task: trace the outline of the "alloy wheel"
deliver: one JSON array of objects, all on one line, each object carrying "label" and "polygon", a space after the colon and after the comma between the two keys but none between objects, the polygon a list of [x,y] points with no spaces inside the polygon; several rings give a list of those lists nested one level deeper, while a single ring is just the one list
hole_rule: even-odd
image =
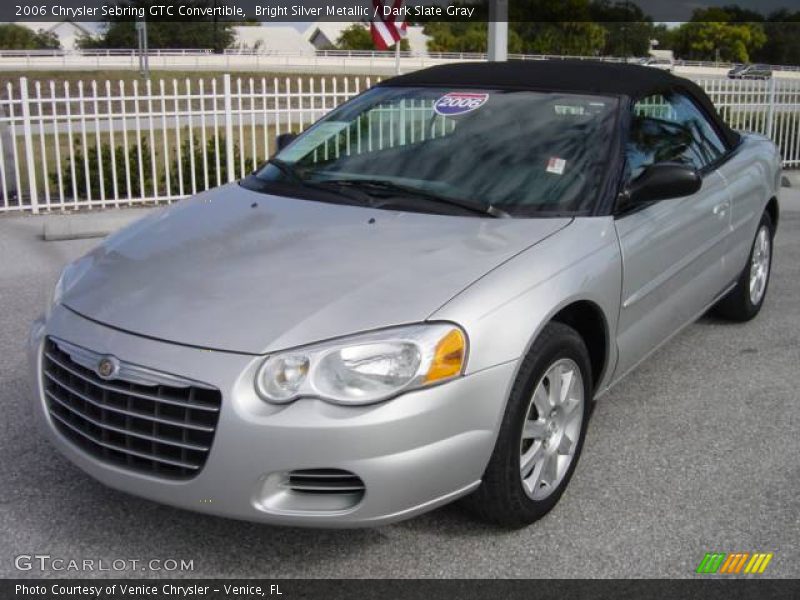
[{"label": "alloy wheel", "polygon": [[547,370],[536,386],[527,411],[520,442],[520,473],[524,489],[529,497],[537,501],[545,499],[556,490],[566,475],[573,460],[580,436],[584,409],[584,385],[580,369],[572,359],[562,358],[553,363]]},{"label": "alloy wheel", "polygon": [[755,240],[751,259],[749,285],[749,292],[751,304],[756,307],[761,301],[764,295],[766,288],[769,274],[771,249],[771,241],[769,231],[767,227],[762,225],[758,232]]}]

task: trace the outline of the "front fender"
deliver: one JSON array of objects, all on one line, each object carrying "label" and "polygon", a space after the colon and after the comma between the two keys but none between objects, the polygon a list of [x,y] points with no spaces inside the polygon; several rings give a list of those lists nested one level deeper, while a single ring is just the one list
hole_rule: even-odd
[{"label": "front fender", "polygon": [[617,359],[615,336],[619,311],[622,275],[621,255],[612,217],[579,217],[570,225],[490,272],[431,315],[431,319],[451,320],[464,326],[470,338],[470,355],[467,372],[472,373],[519,359],[526,354],[540,332],[559,311],[577,301],[589,301],[599,308],[605,320],[606,338],[606,366],[596,389],[603,390],[611,379]]}]

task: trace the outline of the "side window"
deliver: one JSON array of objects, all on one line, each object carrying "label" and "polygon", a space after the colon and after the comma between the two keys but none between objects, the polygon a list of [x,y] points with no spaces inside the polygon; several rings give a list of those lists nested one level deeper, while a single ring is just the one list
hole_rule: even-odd
[{"label": "side window", "polygon": [[679,162],[700,169],[715,161],[725,153],[725,145],[706,117],[688,97],[679,93],[671,93],[666,95],[654,95],[642,99],[634,105],[630,134],[626,145],[627,177],[629,181],[636,178],[646,167],[659,162]]}]

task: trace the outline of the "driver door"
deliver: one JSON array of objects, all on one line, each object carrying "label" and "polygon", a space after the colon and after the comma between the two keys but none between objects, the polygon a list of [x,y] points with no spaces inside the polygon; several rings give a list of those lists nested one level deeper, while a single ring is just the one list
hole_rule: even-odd
[{"label": "driver door", "polygon": [[720,293],[726,282],[723,270],[723,261],[730,224],[730,200],[725,181],[713,166],[725,152],[724,144],[704,115],[686,95],[673,93],[646,98],[635,105],[630,134],[626,147],[627,175],[629,181],[634,179],[648,166],[657,162],[681,162],[696,168],[702,175],[702,188],[689,197],[662,200],[618,216],[615,223],[622,254],[623,276],[617,338],[619,353],[616,378],[623,375],[685,324],[698,316]]}]

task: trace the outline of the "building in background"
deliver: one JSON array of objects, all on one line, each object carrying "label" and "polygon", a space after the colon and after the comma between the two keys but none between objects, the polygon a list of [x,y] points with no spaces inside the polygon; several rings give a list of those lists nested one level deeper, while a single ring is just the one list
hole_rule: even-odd
[{"label": "building in background", "polygon": [[327,50],[334,49],[338,38],[344,30],[353,25],[353,22],[335,22],[319,21],[311,24],[302,35],[316,50]]},{"label": "building in background", "polygon": [[35,32],[41,30],[49,33],[53,33],[58,39],[62,49],[66,52],[72,52],[78,50],[78,41],[82,38],[86,36],[92,37],[96,36],[96,32],[89,24],[67,20],[52,22],[17,22],[18,25],[23,26]]},{"label": "building in background", "polygon": [[423,26],[407,26],[406,39],[408,40],[411,52],[420,55],[427,55],[428,51],[427,44],[430,37],[423,33]]},{"label": "building in background", "polygon": [[289,54],[312,55],[316,52],[314,46],[308,42],[303,33],[290,26],[264,26],[255,25],[251,26],[237,26],[233,28],[236,38],[231,48],[232,51],[253,52],[261,54]]},{"label": "building in background", "polygon": [[[317,21],[310,25],[303,34],[304,39],[317,50],[327,50],[334,49],[337,41],[344,30],[352,26],[354,22],[337,22]],[[419,55],[426,55],[429,36],[423,34],[423,26],[407,26],[407,37],[411,53]],[[367,23],[361,23],[366,30],[370,27]]]}]

